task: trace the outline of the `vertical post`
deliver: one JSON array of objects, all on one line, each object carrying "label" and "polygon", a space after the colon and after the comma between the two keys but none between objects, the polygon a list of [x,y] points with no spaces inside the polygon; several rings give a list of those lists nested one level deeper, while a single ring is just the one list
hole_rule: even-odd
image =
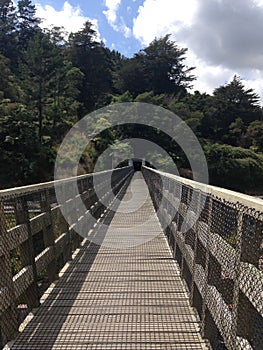
[{"label": "vertical post", "polygon": [[241,267],[241,262],[242,242],[243,220],[243,208],[240,207],[238,211],[237,218],[237,240],[235,252],[235,265],[234,282],[233,299],[232,316],[233,324],[231,332],[231,343],[233,348],[237,347],[236,346],[237,328],[238,317],[239,297],[239,279]]},{"label": "vertical post", "polygon": [[[72,209],[73,209],[71,213],[72,223],[75,223],[73,224],[78,225],[78,219],[79,209],[77,205],[78,202],[77,197],[79,194],[79,182],[78,180],[78,185],[77,187],[78,189],[76,193],[74,186],[74,183],[71,183],[70,185],[72,189],[71,192],[71,197],[73,205],[72,204]],[[73,240],[73,248],[74,250],[78,248],[79,247],[82,240],[79,234],[74,229],[71,229],[71,232]]]},{"label": "vertical post", "polygon": [[18,312],[16,306],[15,294],[13,281],[12,270],[9,247],[8,239],[7,226],[6,219],[4,211],[4,203],[2,199],[0,199],[0,232],[2,249],[0,255],[0,286],[6,293],[5,300],[7,305],[0,305],[0,346],[4,346],[8,341],[12,339],[16,332],[18,328]]},{"label": "vertical post", "polygon": [[[173,246],[174,255],[173,253],[174,259],[177,259],[177,250],[178,248],[177,243],[176,236],[175,236],[177,232],[174,232],[175,230],[178,231],[179,223],[179,204],[176,212],[175,215],[174,219],[173,217],[172,227],[172,232],[174,236],[174,248]],[[176,186],[178,185],[176,181],[175,185],[174,197],[175,198],[177,199],[176,192]],[[173,222],[175,222],[175,226],[173,223]],[[178,199],[179,201],[179,198]]]},{"label": "vertical post", "polygon": [[[197,298],[196,297],[197,291],[197,287],[195,282],[195,278],[196,266],[198,259],[198,235],[199,221],[199,217],[196,217],[196,220],[193,226],[194,238],[194,250],[193,269],[192,280],[191,287],[190,300],[190,304],[193,306],[197,306],[196,303]],[[201,193],[196,190],[193,190],[193,196],[196,196],[196,205],[195,212],[197,216],[200,210],[201,200]]]},{"label": "vertical post", "polygon": [[[70,239],[69,226],[67,221],[61,211],[58,213],[59,230],[61,234],[66,234],[66,242],[63,247],[62,253],[63,259],[63,264],[64,264],[72,258],[71,251],[71,244]],[[64,186],[65,188],[65,184],[61,184],[58,189],[57,187],[56,189],[56,193],[57,191],[61,192],[59,194],[60,198],[64,198],[63,199],[60,209],[64,204],[64,203],[66,200],[65,191]]]},{"label": "vertical post", "polygon": [[208,203],[208,212],[207,233],[206,249],[205,256],[205,269],[204,294],[202,302],[202,307],[201,328],[201,333],[204,338],[210,339],[213,335],[213,330],[211,326],[211,317],[209,317],[209,313],[207,309],[207,302],[209,274],[210,256],[211,234],[212,212],[213,203],[211,195],[207,197]]},{"label": "vertical post", "polygon": [[56,258],[55,243],[55,239],[53,223],[51,212],[51,207],[50,202],[49,191],[50,190],[46,189],[40,192],[40,201],[41,211],[46,213],[49,222],[43,226],[43,235],[45,248],[50,247],[52,247],[52,253],[53,257],[51,262],[48,264],[47,269],[48,278],[50,283],[52,283],[57,277],[57,267]]},{"label": "vertical post", "polygon": [[63,216],[61,219],[61,232],[66,234],[66,243],[63,249],[63,255],[64,263],[72,259],[72,254],[71,245],[69,229],[68,224]]},{"label": "vertical post", "polygon": [[[184,221],[186,213],[185,212],[182,201],[183,196],[183,192],[184,184],[182,184],[182,188],[180,202],[178,210],[179,214],[182,218],[182,222],[180,226],[180,231],[181,231]],[[187,277],[185,275],[185,266],[186,262],[185,261],[184,253],[185,252],[181,251],[182,258],[181,263],[181,267],[180,272],[181,278]],[[184,243],[185,241],[185,236],[182,232],[182,234],[184,238]],[[179,225],[180,223],[180,217],[179,219]]]},{"label": "vertical post", "polygon": [[168,192],[169,196],[167,204],[167,211],[169,215],[169,224],[168,228],[169,236],[169,244],[172,251],[173,253],[174,249],[174,241],[175,241],[173,233],[173,228],[172,224],[173,220],[173,207],[171,201],[171,193],[172,183],[170,179],[168,179]]},{"label": "vertical post", "polygon": [[33,244],[32,234],[29,213],[28,208],[27,201],[25,197],[21,197],[16,199],[15,204],[15,213],[16,221],[17,225],[22,224],[26,224],[28,235],[28,239],[20,245],[20,258],[22,267],[28,266],[32,266],[33,276],[33,282],[28,288],[25,293],[26,302],[29,309],[39,306],[39,299],[37,281],[37,274],[35,260],[35,256]]},{"label": "vertical post", "polygon": [[[240,291],[239,295],[237,313],[237,336],[248,339],[249,341],[253,340],[253,344],[256,349],[259,348],[262,343],[262,338],[263,320],[258,309],[253,306],[248,298]],[[248,222],[245,226],[242,231],[241,254],[240,262],[244,261],[254,266],[260,270],[263,267],[259,265],[261,264],[260,254],[262,238],[263,217],[258,213],[248,210],[246,214],[253,217],[255,221],[254,227],[255,231],[251,237],[251,232],[248,236],[246,233]],[[256,215],[259,214],[259,217]]]}]

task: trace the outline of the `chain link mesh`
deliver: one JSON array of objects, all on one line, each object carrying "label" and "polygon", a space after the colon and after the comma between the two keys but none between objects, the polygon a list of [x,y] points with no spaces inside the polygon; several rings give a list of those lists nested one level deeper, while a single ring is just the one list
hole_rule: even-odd
[{"label": "chain link mesh", "polygon": [[[54,183],[47,183],[20,188],[0,191],[0,347],[13,338],[20,324],[31,309],[39,305],[40,296],[48,286],[52,282],[57,278],[57,273],[71,257],[72,253],[79,245],[83,239],[69,226],[79,220],[80,214],[76,205],[68,214],[66,220],[61,213],[60,206],[57,202]],[[93,216],[99,218],[106,208],[100,203],[93,186],[95,176],[102,192],[111,185],[118,190],[128,178],[133,169],[127,168],[112,170],[108,173],[104,172],[79,177],[78,182],[79,192],[76,196],[68,181],[66,186],[63,181],[59,182],[58,191],[63,191],[65,201],[75,201],[79,193],[82,198],[87,210],[93,210]]]},{"label": "chain link mesh", "polygon": [[[225,194],[223,189],[213,192],[212,186],[197,186],[195,182],[184,179],[144,167],[143,172],[149,187],[154,204],[167,235],[172,249],[181,269],[182,276],[185,280],[189,290],[189,296],[200,317],[203,336],[208,338],[213,349],[250,349],[261,350],[263,346],[263,201],[261,210],[255,209],[251,199],[251,206],[247,205],[248,199],[242,201],[242,195],[233,192],[231,196]],[[163,202],[161,194],[166,198]]]}]

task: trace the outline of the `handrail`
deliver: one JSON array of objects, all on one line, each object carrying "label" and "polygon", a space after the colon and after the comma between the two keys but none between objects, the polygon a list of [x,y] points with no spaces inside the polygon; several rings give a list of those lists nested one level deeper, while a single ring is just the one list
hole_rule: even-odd
[{"label": "handrail", "polygon": [[[20,195],[31,192],[30,193],[45,189],[51,188],[55,186],[56,185],[62,184],[73,181],[79,181],[94,176],[106,174],[110,172],[116,171],[116,169],[110,169],[112,170],[107,170],[99,172],[75,176],[58,180],[29,185],[16,187],[13,188],[0,190],[0,198],[7,197],[14,195]],[[120,169],[128,169],[132,168],[128,166],[126,167],[118,168]]]},{"label": "handrail", "polygon": [[189,179],[183,177],[153,169],[143,165],[143,168],[148,169],[155,173],[166,177],[174,180],[191,187],[194,189],[199,190],[210,195],[221,198],[227,201],[237,203],[237,202],[242,204],[245,206],[254,208],[256,210],[263,211],[263,199],[238,192],[231,190],[226,189],[212,185],[202,183]]},{"label": "handrail", "polygon": [[[18,304],[27,305],[27,312],[39,305],[40,295],[43,291],[39,286],[39,280],[44,278],[45,282],[52,283],[57,277],[59,271],[67,261],[71,259],[72,253],[80,244],[84,237],[80,236],[77,228],[84,224],[87,234],[106,209],[104,204],[112,201],[114,194],[119,192],[129,181],[133,171],[133,167],[124,167],[55,181],[9,189],[0,191],[0,348],[13,338],[18,329],[19,323],[19,315]],[[77,191],[71,190],[71,186],[64,186],[72,182],[78,185]],[[80,197],[86,213],[79,214]],[[56,190],[63,193],[57,201]],[[104,195],[101,202],[100,195]],[[93,217],[94,221],[87,219]]]},{"label": "handrail", "polygon": [[244,349],[261,349],[263,342],[263,237],[263,200],[213,186],[200,183],[174,175],[158,171],[144,166],[142,170],[150,191],[159,219],[166,234],[173,254],[179,264],[182,276],[188,286],[191,304],[197,309],[201,322],[202,335],[209,340],[213,350],[222,344],[229,350]]},{"label": "handrail", "polygon": [[[168,239],[174,257],[178,262],[182,275],[189,289],[190,300],[200,316],[202,333],[215,349],[221,341],[229,350],[244,349],[259,349],[263,341],[262,329],[263,319],[263,200],[236,192],[204,184],[143,166],[142,171],[149,188],[157,214]],[[76,207],[80,196],[88,212],[98,219],[105,209],[94,188],[93,177],[98,177],[99,190],[106,199],[110,199],[108,175],[112,173],[112,184],[114,193],[126,186],[133,171],[131,167],[117,169],[49,182],[0,191],[0,345],[4,345],[18,329],[18,303],[26,304],[29,310],[39,304],[39,291],[38,280],[45,270],[49,282],[55,281],[58,271],[71,257],[72,251],[80,245],[82,239],[75,230],[77,223],[85,222],[85,227],[88,233],[90,223],[81,218]],[[56,184],[60,190],[65,192],[64,202],[57,203],[55,193]],[[79,193],[70,190],[71,186],[62,186],[73,181],[77,181]],[[64,205],[70,221],[66,222],[61,212]],[[42,236],[42,247],[40,251],[35,242]],[[19,262],[19,266],[15,266],[14,256]]]}]

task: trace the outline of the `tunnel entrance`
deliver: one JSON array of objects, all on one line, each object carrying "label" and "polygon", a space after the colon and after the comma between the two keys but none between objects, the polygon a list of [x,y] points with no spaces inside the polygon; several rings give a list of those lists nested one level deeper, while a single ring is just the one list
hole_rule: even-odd
[{"label": "tunnel entrance", "polygon": [[141,171],[143,165],[147,166],[148,167],[152,167],[150,168],[157,169],[152,165],[153,164],[147,161],[143,158],[131,158],[133,159],[129,159],[129,166],[133,166],[135,172],[136,171]]},{"label": "tunnel entrance", "polygon": [[132,162],[134,169],[134,171],[141,171],[142,165],[144,162],[143,160],[138,158],[134,158],[133,160],[132,158]]}]

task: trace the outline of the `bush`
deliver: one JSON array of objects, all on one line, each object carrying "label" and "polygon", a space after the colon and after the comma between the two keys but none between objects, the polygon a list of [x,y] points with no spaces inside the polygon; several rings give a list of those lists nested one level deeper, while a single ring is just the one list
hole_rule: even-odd
[{"label": "bush", "polygon": [[235,147],[228,145],[212,144],[204,145],[204,149],[208,163],[210,183],[214,185],[246,193],[258,193],[263,192],[263,157],[250,150],[244,149],[240,147]]}]

